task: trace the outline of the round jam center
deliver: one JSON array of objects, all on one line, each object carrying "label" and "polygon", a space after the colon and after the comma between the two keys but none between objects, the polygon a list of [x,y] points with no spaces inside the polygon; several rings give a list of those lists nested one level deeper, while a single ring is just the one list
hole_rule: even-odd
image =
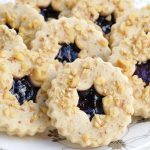
[{"label": "round jam center", "polygon": [[85,91],[78,91],[79,98],[78,107],[88,115],[90,120],[92,120],[92,118],[93,118],[95,114],[105,114],[103,108],[103,104],[102,100],[103,96],[98,93],[95,89],[96,88],[92,87],[91,88]]},{"label": "round jam center", "polygon": [[51,5],[50,6],[43,8],[39,9],[41,10],[40,14],[43,15],[43,16],[46,22],[47,21],[48,21],[49,18],[53,18],[58,19],[59,13],[61,13],[57,11],[52,8]]},{"label": "round jam center", "polygon": [[25,102],[23,101],[28,101],[33,100],[33,102],[37,102],[34,100],[36,100],[36,96],[39,89],[40,88],[35,87],[31,82],[29,78],[26,76],[20,79],[14,79],[13,85],[10,91],[11,91],[12,94],[16,96],[15,97],[19,100],[18,101],[20,104],[21,105]]},{"label": "round jam center", "polygon": [[114,23],[115,25],[115,18],[113,14],[109,16],[98,16],[100,17],[96,20],[96,24],[101,27],[103,31],[105,34],[109,34],[111,32],[111,28]]},{"label": "round jam center", "polygon": [[58,59],[60,62],[64,63],[62,62],[71,62],[75,61],[78,57],[78,52],[79,54],[80,50],[75,44],[64,44],[66,43],[62,44],[61,43],[62,47],[60,49],[58,54],[55,59]]},{"label": "round jam center", "polygon": [[150,61],[149,59],[146,63],[138,64],[136,66],[136,70],[134,74],[134,75],[138,75],[138,77],[142,79],[146,84],[147,86],[150,82]]}]

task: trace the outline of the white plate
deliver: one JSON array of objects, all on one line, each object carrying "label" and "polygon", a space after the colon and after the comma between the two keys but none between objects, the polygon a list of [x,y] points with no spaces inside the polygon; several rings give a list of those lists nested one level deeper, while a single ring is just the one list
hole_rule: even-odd
[{"label": "white plate", "polygon": [[[0,136],[0,150],[70,150],[77,149],[81,150],[81,148],[76,145],[73,145],[67,142],[63,139],[59,137],[58,136],[55,132],[50,134],[52,135],[50,136],[47,135],[49,134],[39,135],[35,137],[31,137],[21,138],[8,136],[4,134],[1,133]],[[150,150],[150,140],[150,121],[142,120],[140,120],[136,123],[131,125],[122,139],[116,142],[114,142],[105,147],[102,147],[94,149],[92,150],[117,150],[115,149],[122,150]],[[139,8],[144,6],[150,3],[150,0],[135,0],[135,7]],[[0,2],[4,2],[3,3],[10,1],[15,1],[13,0],[0,0]]]}]

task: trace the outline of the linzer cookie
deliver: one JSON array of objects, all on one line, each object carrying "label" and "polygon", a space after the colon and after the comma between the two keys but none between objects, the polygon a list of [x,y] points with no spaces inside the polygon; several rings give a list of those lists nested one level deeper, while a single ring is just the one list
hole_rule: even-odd
[{"label": "linzer cookie", "polygon": [[75,6],[79,0],[16,0],[17,3],[26,4],[30,5],[35,8],[39,11],[41,15],[43,15],[46,21],[53,18],[57,19],[60,16],[69,16],[71,15],[71,11]]},{"label": "linzer cookie", "polygon": [[44,25],[41,30],[37,32],[35,40],[32,41],[32,51],[37,51],[46,57],[50,57],[50,58],[59,60],[61,62],[72,62],[77,58],[84,58],[89,56],[92,57],[100,57],[105,60],[107,60],[107,59],[110,54],[110,50],[108,46],[108,42],[103,36],[102,32],[97,29],[93,24],[90,24],[83,20],[78,19],[73,17],[69,18],[68,18],[63,17],[58,20],[52,20],[45,24]]},{"label": "linzer cookie", "polygon": [[112,35],[112,55],[110,58],[110,62],[111,62],[116,66],[121,68],[124,73],[128,76],[132,85],[134,92],[134,98],[135,96],[134,104],[135,116],[141,116],[145,118],[149,118],[150,116],[150,30],[149,25],[150,15],[150,11],[149,7],[138,10],[134,10],[131,12],[127,14],[122,18],[120,20],[113,28]]},{"label": "linzer cookie", "polygon": [[131,115],[133,114],[133,110],[132,101],[133,103],[132,89],[126,76],[122,74],[120,69],[113,67],[110,63],[104,62],[99,58],[94,59],[92,58],[88,58],[84,59],[78,59],[74,62],[70,64],[66,64],[64,68],[52,82],[48,91],[48,96],[47,105],[49,108],[48,114],[52,121],[52,125],[58,130],[59,134],[65,137],[72,142],[80,144],[84,147],[88,146],[95,147],[109,144],[112,141],[118,140],[122,136],[131,120]]},{"label": "linzer cookie", "polygon": [[25,43],[28,47],[30,46],[30,42],[35,38],[35,34],[41,27],[44,23],[44,18],[33,8],[27,5],[16,4],[10,3],[6,3],[8,4],[0,4],[0,24],[2,24],[6,25],[10,28],[11,28],[15,29],[18,34],[22,37]]},{"label": "linzer cookie", "polygon": [[26,135],[34,135],[37,133],[44,132],[50,125],[50,120],[47,116],[43,110],[46,110],[46,106],[41,107],[39,104],[45,102],[38,99],[36,98],[36,94],[37,95],[40,88],[41,87],[36,87],[31,81],[29,77],[30,74],[26,73],[23,77],[17,78],[12,74],[11,69],[10,63],[8,60],[0,58],[1,69],[0,74],[1,78],[0,79],[1,86],[0,88],[1,92],[0,97],[0,108],[1,106],[0,113],[0,131],[6,132],[11,135],[25,136]]},{"label": "linzer cookie", "polygon": [[6,132],[11,135],[25,136],[26,135],[34,135],[38,133],[44,132],[46,129],[50,127],[50,118],[46,114],[47,108],[45,104],[45,100],[41,92],[41,86],[44,81],[49,79],[50,80],[55,77],[57,73],[57,69],[61,68],[61,63],[55,60],[48,60],[39,55],[38,53],[27,50],[24,45],[20,36],[14,30],[9,28],[5,26],[0,26],[0,41],[3,40],[6,42],[0,43],[1,50],[0,51],[0,92],[1,90],[0,99],[0,131]]},{"label": "linzer cookie", "polygon": [[106,35],[110,33],[111,32],[111,28],[114,23],[115,25],[116,20],[118,20],[118,18],[124,14],[127,10],[131,9],[133,5],[131,0],[91,0],[80,0],[73,9],[72,12],[73,15],[77,17],[82,18],[89,20],[90,20],[102,28],[103,31]]}]

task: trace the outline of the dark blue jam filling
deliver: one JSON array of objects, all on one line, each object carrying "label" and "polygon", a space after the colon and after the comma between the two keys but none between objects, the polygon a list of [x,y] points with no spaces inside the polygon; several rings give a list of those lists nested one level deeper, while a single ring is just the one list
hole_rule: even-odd
[{"label": "dark blue jam filling", "polygon": [[14,79],[13,85],[10,91],[18,100],[18,101],[20,104],[21,105],[25,102],[23,101],[28,101],[33,100],[34,104],[36,101],[36,96],[39,89],[39,88],[34,86],[31,82],[29,78],[26,76],[20,79]]},{"label": "dark blue jam filling", "polygon": [[58,19],[59,14],[60,12],[53,9],[51,5],[50,5],[47,7],[40,8],[41,12],[39,13],[44,17],[45,21],[48,21],[49,18],[53,18]]},{"label": "dark blue jam filling", "polygon": [[107,17],[109,16],[98,16],[100,17],[96,20],[96,24],[102,28],[102,30],[105,34],[109,34],[111,32],[111,28],[114,23],[115,25],[116,20],[115,22],[115,18],[113,14],[111,16],[111,20],[108,20]]},{"label": "dark blue jam filling", "polygon": [[79,54],[80,50],[76,45],[77,44],[66,44],[65,43],[61,44],[62,47],[60,49],[55,59],[56,59],[63,63],[66,62],[71,62],[75,61],[78,57],[78,52]]},{"label": "dark blue jam filling", "polygon": [[91,121],[95,114],[105,114],[104,111],[103,106],[103,102],[102,100],[104,96],[100,95],[95,89],[94,86],[89,89],[85,91],[78,91],[79,98],[78,107],[88,115],[90,120]]},{"label": "dark blue jam filling", "polygon": [[136,70],[134,74],[135,75],[136,75],[143,80],[146,84],[147,85],[149,85],[150,81],[150,61],[149,59],[146,63],[138,64],[136,66]]}]

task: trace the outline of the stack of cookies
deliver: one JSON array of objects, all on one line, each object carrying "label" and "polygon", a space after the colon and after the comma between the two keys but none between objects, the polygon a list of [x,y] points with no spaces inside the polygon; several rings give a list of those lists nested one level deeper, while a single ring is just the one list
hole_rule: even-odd
[{"label": "stack of cookies", "polygon": [[122,137],[132,120],[132,116],[139,116],[143,118],[150,118],[150,6],[137,10],[133,7],[132,0],[16,0],[15,3],[0,4],[0,131],[5,132],[10,135],[25,136],[32,136],[38,133],[42,133],[51,129],[57,130],[59,135],[64,137],[73,143],[79,144],[83,147],[96,147],[106,145],[113,141],[119,140]]}]

